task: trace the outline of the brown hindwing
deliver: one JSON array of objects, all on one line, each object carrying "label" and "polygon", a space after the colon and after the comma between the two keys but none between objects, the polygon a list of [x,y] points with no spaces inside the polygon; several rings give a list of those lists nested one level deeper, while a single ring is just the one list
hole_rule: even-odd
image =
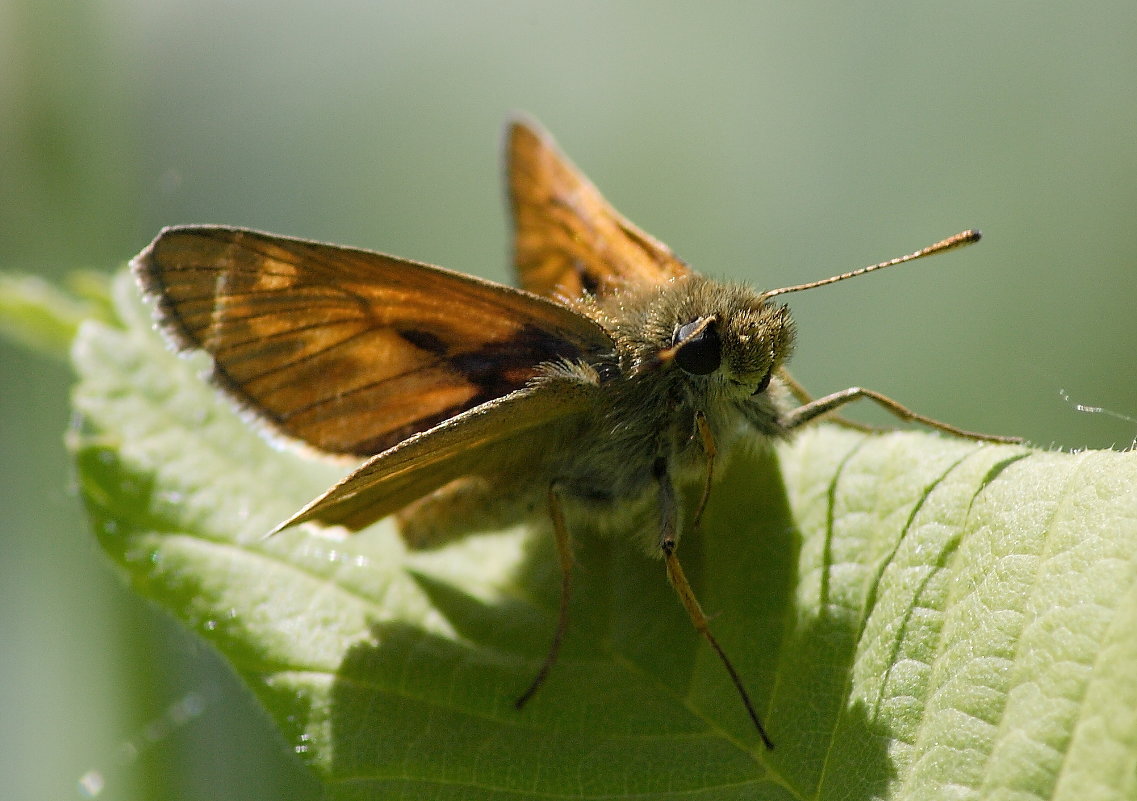
[{"label": "brown hindwing", "polygon": [[429,430],[416,435],[375,456],[275,529],[279,530],[311,520],[325,526],[340,525],[354,531],[367,526],[461,476],[482,475],[512,483],[502,493],[522,493],[543,459],[563,446],[565,437],[571,437],[572,427],[592,411],[596,388],[589,383],[564,378],[550,379],[469,410]]}]

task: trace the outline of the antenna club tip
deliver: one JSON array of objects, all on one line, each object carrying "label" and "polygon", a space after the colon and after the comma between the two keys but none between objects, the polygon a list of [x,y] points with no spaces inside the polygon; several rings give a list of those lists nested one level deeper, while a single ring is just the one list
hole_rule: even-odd
[{"label": "antenna club tip", "polygon": [[919,252],[919,255],[931,255],[932,253],[941,252],[976,243],[982,238],[982,233],[977,229],[967,229],[929,247]]}]

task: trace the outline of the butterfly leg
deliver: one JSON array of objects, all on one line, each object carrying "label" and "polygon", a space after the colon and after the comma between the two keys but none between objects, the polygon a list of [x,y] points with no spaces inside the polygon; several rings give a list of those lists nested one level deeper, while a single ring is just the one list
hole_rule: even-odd
[{"label": "butterfly leg", "polygon": [[572,544],[565,520],[559,493],[555,483],[549,486],[547,495],[548,509],[552,522],[558,559],[561,570],[561,589],[557,623],[553,638],[546,656],[536,675],[528,687],[515,702],[515,707],[520,710],[543,683],[557,659],[562,642],[568,626],[568,616],[572,585],[571,580],[573,563]]},{"label": "butterfly leg", "polygon": [[701,519],[710,497],[713,481],[715,461],[717,453],[713,435],[704,413],[700,411],[695,413],[695,424],[702,443],[703,449],[706,456],[706,471],[703,489],[701,496],[692,520],[692,530],[698,530],[701,524]]},{"label": "butterfly leg", "polygon": [[991,435],[968,431],[914,412],[896,401],[880,393],[860,387],[851,387],[802,404],[782,417],[781,422],[785,429],[793,430],[848,403],[863,398],[871,400],[901,420],[916,422],[929,427],[961,438],[1002,443],[1021,443],[1021,438],[999,435]]},{"label": "butterfly leg", "polygon": [[[813,398],[800,382],[795,379],[784,366],[778,369],[778,376],[784,385],[801,406],[812,402]],[[837,425],[866,433],[883,433],[890,429],[871,425],[852,420],[839,415],[833,415],[828,419]]]},{"label": "butterfly leg", "polygon": [[697,599],[687,579],[675,552],[677,546],[676,535],[677,506],[675,491],[668,474],[666,460],[661,457],[656,460],[653,471],[659,486],[659,497],[661,520],[661,527],[659,545],[665,560],[667,575],[696,630],[704,637],[719,657],[727,671],[758,733],[767,749],[773,749],[773,744],[766,732],[738,673],[711,632],[708,619]]}]

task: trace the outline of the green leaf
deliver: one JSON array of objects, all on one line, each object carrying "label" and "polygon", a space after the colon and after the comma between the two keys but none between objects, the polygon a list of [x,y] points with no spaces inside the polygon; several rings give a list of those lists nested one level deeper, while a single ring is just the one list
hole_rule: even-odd
[{"label": "green leaf", "polygon": [[0,333],[32,350],[64,360],[81,322],[93,318],[110,320],[112,315],[107,296],[106,277],[91,272],[78,272],[69,277],[66,289],[61,289],[37,276],[0,273]]},{"label": "green leaf", "polygon": [[701,531],[685,537],[679,554],[719,637],[760,708],[777,750],[764,751],[719,661],[693,631],[661,567],[631,544],[576,531],[578,562],[570,635],[548,682],[521,713],[512,706],[543,658],[555,617],[558,575],[549,536],[518,530],[474,537],[434,552],[408,552],[388,524],[343,540],[301,527],[265,540],[261,535],[345,472],[268,445],[201,379],[205,358],[177,358],[159,341],[127,278],[115,287],[125,327],[84,325],[74,350],[80,427],[71,438],[79,477],[99,541],[141,594],[154,599],[218,649],[264,704],[295,751],[325,779],[329,798],[544,799],[1127,798],[1137,797],[1137,456],[1115,452],[1051,453],[1015,446],[978,445],[923,433],[862,434],[820,425],[784,446],[738,458],[722,473]]}]

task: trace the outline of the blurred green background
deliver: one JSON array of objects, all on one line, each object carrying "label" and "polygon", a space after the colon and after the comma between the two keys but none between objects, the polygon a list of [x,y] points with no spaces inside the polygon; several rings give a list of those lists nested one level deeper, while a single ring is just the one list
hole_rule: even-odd
[{"label": "blurred green background", "polygon": [[[1137,422],[1076,412],[1060,395],[1137,418],[1137,265],[1132,244],[1137,192],[1137,6],[1132,3],[680,3],[228,2],[1,0],[0,5],[0,269],[59,278],[76,269],[114,270],[170,223],[229,223],[378,249],[499,279],[509,276],[498,150],[503,122],[514,109],[536,115],[619,209],[705,273],[773,286],[808,280],[908,252],[968,226],[987,234],[980,246],[879,276],[789,298],[801,331],[794,373],[817,394],[860,383],[955,424],[1067,448],[1129,446]],[[0,565],[0,786],[9,798],[80,798],[82,777],[105,780],[100,799],[314,799],[320,791],[216,657],[122,587],[88,536],[63,449],[69,369],[0,341],[0,505],[7,513]]]}]

